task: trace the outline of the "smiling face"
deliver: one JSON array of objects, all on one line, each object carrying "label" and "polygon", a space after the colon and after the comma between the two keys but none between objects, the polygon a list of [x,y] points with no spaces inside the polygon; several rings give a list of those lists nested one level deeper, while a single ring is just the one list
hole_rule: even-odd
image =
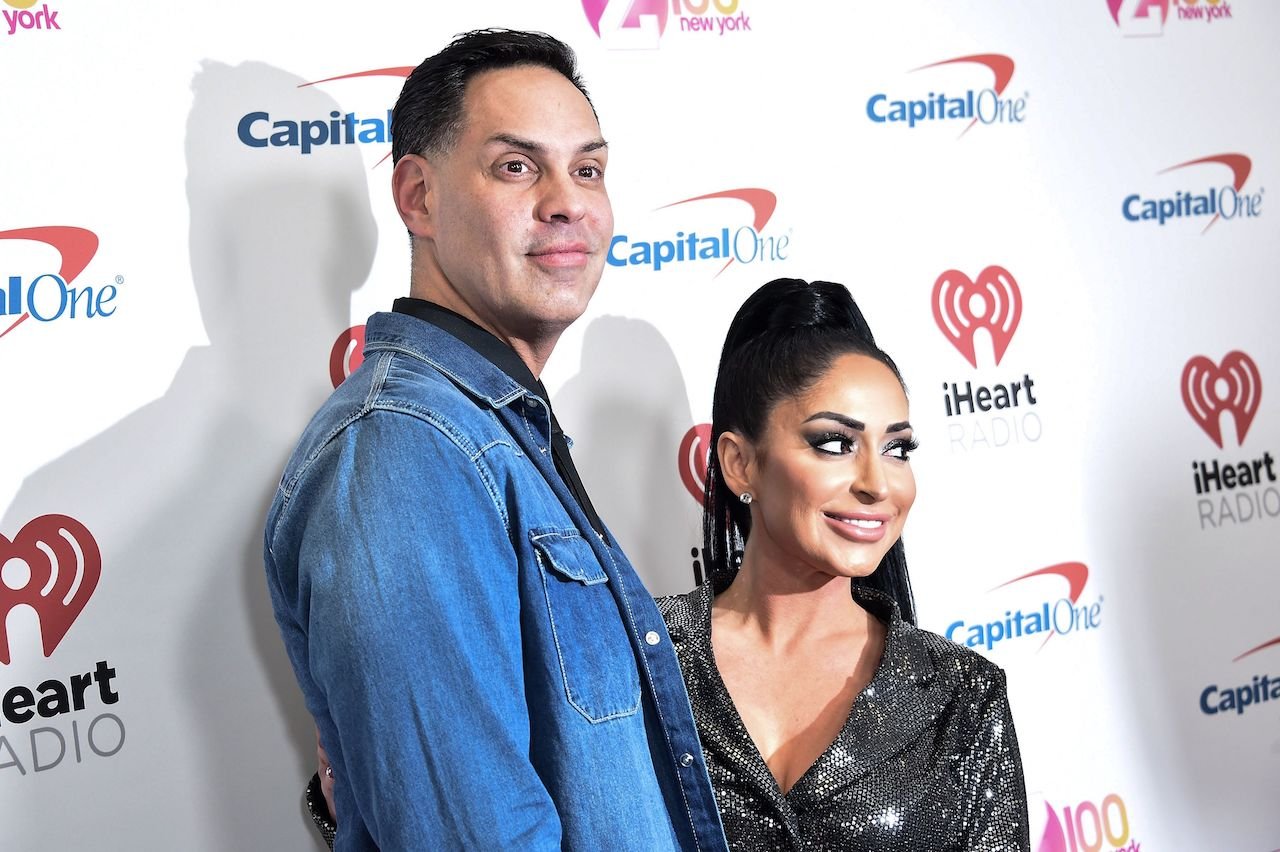
[{"label": "smiling face", "polygon": [[562,74],[544,67],[530,65],[483,72],[469,82],[464,99],[464,125],[457,141],[443,154],[403,157],[396,169],[422,169],[421,220],[405,219],[417,240],[414,292],[462,313],[509,342],[554,339],[583,312],[600,279],[612,232],[612,211],[603,180],[608,153],[591,106],[581,92]]},{"label": "smiling face", "polygon": [[769,414],[763,434],[753,443],[731,436],[743,449],[743,477],[736,487],[752,492],[751,527],[745,559],[801,572],[814,572],[832,577],[857,577],[871,575],[899,536],[916,495],[915,483],[908,456],[915,446],[908,420],[908,404],[903,388],[891,370],[873,358],[857,353],[839,356],[819,381],[802,395],[782,400]]}]

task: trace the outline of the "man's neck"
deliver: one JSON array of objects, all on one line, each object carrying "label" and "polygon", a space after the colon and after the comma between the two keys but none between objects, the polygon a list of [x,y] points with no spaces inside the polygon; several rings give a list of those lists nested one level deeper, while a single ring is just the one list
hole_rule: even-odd
[{"label": "man's neck", "polygon": [[553,334],[530,334],[506,329],[480,315],[452,288],[415,283],[411,287],[410,296],[436,304],[465,318],[491,334],[514,351],[536,379],[540,377],[562,331],[557,331]]}]

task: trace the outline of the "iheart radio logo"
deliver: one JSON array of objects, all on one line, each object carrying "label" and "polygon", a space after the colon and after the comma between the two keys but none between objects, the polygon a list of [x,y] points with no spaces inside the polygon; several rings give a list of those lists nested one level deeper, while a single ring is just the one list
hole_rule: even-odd
[{"label": "iheart radio logo", "polygon": [[978,367],[973,335],[979,329],[986,329],[991,337],[995,364],[999,364],[1009,345],[1019,323],[1022,311],[1021,293],[1016,281],[1007,270],[999,266],[988,266],[979,273],[976,282],[959,270],[947,270],[938,277],[933,288],[932,307],[935,321],[944,335],[974,368]]},{"label": "iheart radio logo", "polygon": [[682,439],[677,456],[678,469],[683,484],[700,506],[704,505],[705,495],[705,485],[711,449],[710,445],[712,430],[709,422],[693,426]]},{"label": "iheart radio logo", "polygon": [[[61,261],[57,274],[48,273],[34,277],[24,286],[21,276],[8,276],[7,287],[0,287],[0,322],[9,317],[17,317],[0,331],[0,339],[34,315],[37,320],[48,322],[67,316],[75,317],[78,307],[87,317],[108,316],[116,309],[102,310],[115,298],[116,288],[109,284],[95,294],[92,288],[86,288],[80,293],[69,287],[88,265],[96,254],[99,246],[97,234],[83,228],[64,226],[46,226],[0,231],[0,240],[24,240],[47,244],[59,253]],[[56,307],[52,298],[40,298],[46,293],[56,294]]]},{"label": "iheart radio logo", "polygon": [[1236,427],[1237,443],[1241,445],[1258,410],[1262,386],[1260,372],[1252,358],[1241,351],[1232,351],[1225,356],[1220,365],[1215,365],[1209,358],[1199,355],[1190,359],[1185,366],[1181,378],[1181,391],[1184,404],[1192,417],[1220,449],[1224,447],[1220,421],[1222,411],[1231,411]]},{"label": "iheart radio logo", "polygon": [[0,664],[8,665],[12,661],[7,626],[8,614],[19,605],[28,605],[36,612],[40,626],[44,656],[49,657],[65,636],[95,590],[100,577],[102,560],[98,545],[87,528],[77,520],[64,515],[51,514],[38,517],[26,524],[12,541],[0,534]]},{"label": "iheart radio logo", "polygon": [[363,363],[363,353],[365,341],[365,325],[356,325],[342,332],[335,341],[330,354],[329,367],[331,381],[335,389]]}]

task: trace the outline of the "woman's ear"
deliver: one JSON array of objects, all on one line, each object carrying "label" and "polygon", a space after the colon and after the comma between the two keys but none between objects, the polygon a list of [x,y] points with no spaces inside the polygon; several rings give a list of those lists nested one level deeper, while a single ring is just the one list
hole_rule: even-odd
[{"label": "woman's ear", "polygon": [[756,472],[756,455],[754,445],[744,437],[734,432],[726,431],[719,436],[716,448],[721,474],[728,488],[736,495],[740,496],[745,492],[753,492],[752,482]]}]

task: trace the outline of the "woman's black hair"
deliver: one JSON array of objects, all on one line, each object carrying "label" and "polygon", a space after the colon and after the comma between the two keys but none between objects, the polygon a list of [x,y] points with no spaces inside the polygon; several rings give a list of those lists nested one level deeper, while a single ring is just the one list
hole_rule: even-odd
[{"label": "woman's black hair", "polygon": [[[851,295],[842,284],[776,278],[759,288],[745,301],[733,319],[722,350],[713,398],[711,448],[707,472],[703,522],[708,576],[717,594],[727,588],[735,578],[751,525],[750,511],[725,484],[716,449],[721,435],[729,430],[756,442],[762,435],[769,414],[780,401],[803,393],[819,381],[837,357],[852,353],[867,355],[888,367],[902,384],[902,376],[892,359],[875,344],[873,333]],[[896,602],[905,621],[915,624],[915,611],[902,540],[897,540],[871,575],[853,579],[853,584],[885,593]]]}]

